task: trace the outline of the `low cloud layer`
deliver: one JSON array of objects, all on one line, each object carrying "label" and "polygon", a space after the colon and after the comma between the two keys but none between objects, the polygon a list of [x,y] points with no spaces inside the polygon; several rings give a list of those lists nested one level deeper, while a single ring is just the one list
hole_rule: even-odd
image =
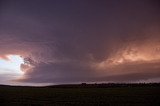
[{"label": "low cloud layer", "polygon": [[66,1],[45,1],[41,0],[27,1],[22,0],[10,1],[1,0],[0,9],[0,58],[5,59],[7,55],[11,54],[20,55],[26,60],[26,63],[21,65],[21,69],[26,73],[19,79],[15,79],[14,81],[22,83],[54,83],[52,84],[67,83],[92,82],[142,82],[159,81],[160,71],[160,14],[159,1],[142,0],[130,1],[126,0],[122,1],[115,0],[115,1],[110,0],[106,1],[91,1],[87,0],[73,1],[72,0]]}]

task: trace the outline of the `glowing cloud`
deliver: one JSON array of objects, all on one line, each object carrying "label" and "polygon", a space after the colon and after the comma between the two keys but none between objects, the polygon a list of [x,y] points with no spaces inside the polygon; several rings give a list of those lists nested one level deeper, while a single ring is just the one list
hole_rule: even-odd
[{"label": "glowing cloud", "polygon": [[159,45],[160,45],[158,41],[152,40],[154,43],[149,42],[145,42],[144,40],[144,43],[140,45],[141,44],[137,45],[136,46],[137,42],[133,42],[129,45],[125,44],[127,45],[123,48],[118,49],[115,53],[111,54],[109,58],[106,59],[106,60],[99,63],[99,67],[108,67],[112,66],[123,65],[123,64],[125,65],[129,63],[129,64],[146,63],[151,63],[160,62],[160,57],[159,52],[160,54]]},{"label": "glowing cloud", "polygon": [[25,73],[22,71],[21,70],[21,64],[24,64],[23,58],[21,56],[17,55],[7,55],[7,57],[6,55],[7,59],[1,58],[0,61],[0,75],[6,74],[5,75],[7,74],[17,76],[15,77],[21,76]]}]

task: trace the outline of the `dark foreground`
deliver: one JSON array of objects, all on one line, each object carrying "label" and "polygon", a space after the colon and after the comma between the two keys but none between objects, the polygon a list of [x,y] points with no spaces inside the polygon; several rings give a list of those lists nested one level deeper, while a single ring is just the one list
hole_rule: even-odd
[{"label": "dark foreground", "polygon": [[87,85],[83,84],[81,85],[70,85],[43,87],[20,87],[4,86],[0,86],[0,106],[72,106],[78,106],[76,105],[82,106],[86,105],[87,106],[92,106],[96,105],[97,106],[101,105],[108,106],[156,106],[160,106],[160,85],[138,85],[134,86],[118,85],[119,86],[111,85],[100,86],[94,85]]}]

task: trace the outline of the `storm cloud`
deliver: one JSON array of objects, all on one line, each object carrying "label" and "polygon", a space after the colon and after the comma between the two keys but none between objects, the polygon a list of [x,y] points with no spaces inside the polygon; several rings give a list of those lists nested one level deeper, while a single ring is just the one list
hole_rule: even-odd
[{"label": "storm cloud", "polygon": [[23,63],[21,69],[26,73],[19,79],[15,79],[15,81],[23,83],[51,83],[55,84],[62,83],[96,82],[122,82],[155,81],[160,81],[151,79],[157,79],[160,75],[160,31],[160,4],[158,0],[153,1],[149,0],[135,0],[131,1],[125,0],[120,1],[118,0],[100,0],[102,1],[82,0],[75,1],[73,0],[60,0],[62,1],[54,0],[36,0],[32,1],[20,0],[0,0],[0,58],[6,58],[6,55],[11,54],[20,55],[25,59],[29,59],[27,64],[33,67],[27,69]]}]

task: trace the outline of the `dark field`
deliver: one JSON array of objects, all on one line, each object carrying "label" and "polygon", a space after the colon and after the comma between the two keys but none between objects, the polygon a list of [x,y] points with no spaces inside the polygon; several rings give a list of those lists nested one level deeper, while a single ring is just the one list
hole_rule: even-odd
[{"label": "dark field", "polygon": [[110,106],[133,106],[131,105],[138,106],[160,106],[160,87],[159,85],[155,86],[150,85],[144,86],[111,86],[105,87],[108,85],[104,86],[91,86],[85,85],[79,86],[71,85],[69,86],[60,86],[40,87],[18,87],[4,86],[0,86],[0,106],[34,106],[32,105],[41,106],[64,106],[68,105],[69,106],[71,105],[76,106],[76,105],[83,106],[85,105],[90,106],[96,105],[97,106],[101,105]]}]

